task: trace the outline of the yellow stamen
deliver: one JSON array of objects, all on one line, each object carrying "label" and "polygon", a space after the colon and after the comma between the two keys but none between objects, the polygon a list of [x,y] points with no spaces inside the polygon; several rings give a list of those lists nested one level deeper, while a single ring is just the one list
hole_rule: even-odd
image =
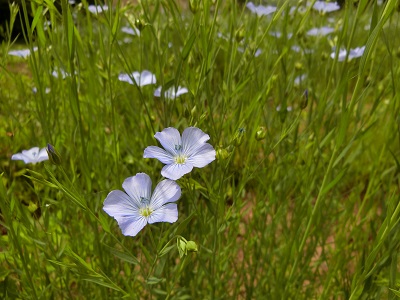
[{"label": "yellow stamen", "polygon": [[152,214],[153,210],[148,207],[145,207],[140,209],[140,214],[145,217],[148,217]]},{"label": "yellow stamen", "polygon": [[186,162],[187,158],[187,157],[183,155],[179,155],[175,157],[174,160],[176,164],[184,164]]}]

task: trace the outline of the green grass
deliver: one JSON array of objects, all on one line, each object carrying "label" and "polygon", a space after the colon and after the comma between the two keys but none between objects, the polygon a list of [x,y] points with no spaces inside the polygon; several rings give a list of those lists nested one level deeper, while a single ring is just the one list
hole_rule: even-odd
[{"label": "green grass", "polygon": [[[0,47],[0,174],[0,299],[193,299],[397,299],[400,293],[398,251],[400,242],[399,219],[399,174],[400,168],[398,83],[400,78],[399,49],[399,17],[393,0],[379,6],[360,0],[358,6],[349,5],[340,11],[322,15],[310,9],[292,16],[288,11],[298,3],[289,1],[277,3],[279,9],[271,16],[257,17],[244,6],[231,1],[200,1],[194,14],[186,2],[179,4],[172,0],[144,1],[137,5],[114,4],[113,8],[96,16],[88,12],[86,2],[73,8],[63,0],[60,12],[51,4],[31,3],[34,19],[25,33],[26,46],[6,39]],[[175,127],[181,132],[188,126],[196,126],[211,136],[210,142],[217,151],[217,159],[205,168],[194,170],[176,182],[182,187],[178,222],[148,225],[135,237],[123,236],[116,221],[102,210],[104,200],[110,191],[122,188],[123,179],[141,172],[149,174],[154,184],[162,179],[160,161],[143,158],[143,149],[157,143],[153,135],[167,127]],[[10,160],[11,155],[34,146],[44,147],[51,143],[61,155],[61,165],[56,166],[46,162],[32,165]],[[157,76],[157,84],[140,88],[118,80],[118,74],[148,69]],[[344,62],[329,58],[333,47],[349,49],[365,45],[363,57]],[[190,91],[175,100],[153,97],[154,89],[159,86],[186,86]],[[337,30],[327,37],[310,37],[305,34],[310,28],[330,25]],[[10,49],[39,47],[35,53],[25,60],[7,55]],[[182,237],[197,244],[198,252],[179,253],[176,240]],[[130,23],[141,29],[140,36],[128,36],[120,31]],[[62,69],[72,75],[64,79],[52,77],[51,72]],[[312,49],[312,53],[294,52],[291,46]],[[303,73],[308,76],[297,85],[294,80]],[[262,126],[265,139],[254,138]],[[51,28],[44,30],[45,19],[51,20]],[[282,32],[282,37],[276,39],[271,32]],[[123,43],[125,37],[131,37],[132,43]],[[263,50],[259,57],[254,55],[257,49]]]}]

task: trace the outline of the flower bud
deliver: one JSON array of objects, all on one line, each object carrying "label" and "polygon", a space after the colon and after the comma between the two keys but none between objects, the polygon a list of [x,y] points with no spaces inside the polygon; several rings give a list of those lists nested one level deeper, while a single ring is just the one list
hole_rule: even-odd
[{"label": "flower bud", "polygon": [[305,109],[307,107],[308,103],[308,89],[306,89],[303,94],[303,99],[300,104],[300,108],[303,109]]},{"label": "flower bud", "polygon": [[188,241],[184,238],[180,236],[177,239],[177,246],[180,258],[181,258],[189,252],[196,252],[198,251],[198,247],[196,243],[193,241]]},{"label": "flower bud", "polygon": [[228,150],[223,148],[218,148],[216,152],[216,156],[217,160],[224,160],[228,158],[229,156],[229,154]]},{"label": "flower bud", "polygon": [[48,154],[50,162],[54,164],[55,165],[60,165],[61,163],[61,156],[59,154],[51,144],[47,144],[46,150]]},{"label": "flower bud", "polygon": [[200,0],[189,0],[189,7],[192,13],[195,14],[196,14],[199,9],[199,4]]},{"label": "flower bud", "polygon": [[205,112],[200,116],[199,121],[200,122],[204,121],[208,116],[208,112]]},{"label": "flower bud", "polygon": [[191,113],[190,111],[192,117],[196,115],[197,109],[196,105],[191,109]]},{"label": "flower bud", "polygon": [[325,61],[329,58],[329,54],[325,52],[323,52],[321,56],[322,61]]},{"label": "flower bud", "polygon": [[140,31],[142,31],[144,29],[145,25],[144,19],[143,21],[140,17],[139,19],[136,19],[135,22],[135,27]]},{"label": "flower bud", "polygon": [[188,241],[186,245],[186,248],[187,252],[198,252],[198,248],[197,244],[193,241]]},{"label": "flower bud", "polygon": [[239,128],[233,139],[233,141],[232,141],[235,146],[240,146],[242,144],[245,130],[244,128]]},{"label": "flower bud", "polygon": [[261,141],[261,140],[265,139],[267,132],[266,128],[262,126],[260,126],[256,132],[255,137],[255,138],[257,141]]},{"label": "flower bud", "polygon": [[242,27],[238,29],[235,34],[235,38],[238,43],[239,43],[244,39],[245,35],[245,31]]},{"label": "flower bud", "polygon": [[299,71],[304,69],[304,67],[302,63],[300,62],[296,62],[295,65],[295,69]]}]

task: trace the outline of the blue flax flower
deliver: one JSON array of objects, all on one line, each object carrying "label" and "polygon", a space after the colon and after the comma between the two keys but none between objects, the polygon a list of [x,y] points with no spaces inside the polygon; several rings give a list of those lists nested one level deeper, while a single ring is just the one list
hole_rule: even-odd
[{"label": "blue flax flower", "polygon": [[122,186],[125,192],[118,190],[111,191],[105,199],[103,210],[108,214],[116,219],[121,230],[125,236],[136,236],[140,230],[142,230],[147,223],[167,222],[172,223],[176,222],[178,218],[178,213],[177,204],[171,202],[177,201],[181,195],[181,190],[179,186],[176,182],[167,179],[160,182],[156,187],[152,195],[152,182],[149,176],[144,173],[139,173],[134,176],[128,178],[124,181]]},{"label": "blue flax flower", "polygon": [[21,153],[14,154],[12,155],[11,160],[23,160],[26,164],[30,163],[35,164],[49,159],[48,154],[46,151],[46,148],[45,148],[34,147],[28,150],[24,150],[23,149]]},{"label": "blue flax flower", "polygon": [[149,146],[144,151],[144,158],[155,158],[165,164],[161,172],[164,177],[175,180],[192,171],[193,167],[201,168],[207,165],[215,159],[216,153],[214,149],[210,144],[206,143],[210,138],[208,134],[206,134],[201,130],[199,128],[193,127],[186,128],[181,136],[177,129],[170,127],[155,134],[155,138],[160,142],[164,149],[156,146]]}]

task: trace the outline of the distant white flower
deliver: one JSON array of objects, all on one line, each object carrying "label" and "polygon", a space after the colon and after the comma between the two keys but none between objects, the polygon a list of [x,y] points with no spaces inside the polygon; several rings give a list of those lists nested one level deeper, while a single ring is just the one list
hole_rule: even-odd
[{"label": "distant white flower", "polygon": [[291,15],[295,14],[296,12],[300,14],[304,14],[307,10],[307,8],[303,6],[299,6],[298,8],[296,7],[291,7],[289,13]]},{"label": "distant white flower", "polygon": [[127,27],[129,26],[125,26],[121,28],[121,31],[128,34],[136,36],[140,36],[140,32],[137,28]]},{"label": "distant white flower", "polygon": [[131,74],[131,75],[123,73],[119,75],[118,79],[121,81],[127,82],[130,84],[134,85],[134,83],[131,78],[133,78],[137,85],[141,87],[147,85],[156,83],[156,76],[149,71],[145,70],[140,73],[136,71]]},{"label": "distant white flower", "polygon": [[[262,51],[261,49],[257,49],[254,54],[255,57],[259,57],[257,56],[261,55]],[[246,52],[245,51],[245,48],[241,47],[238,47],[237,50],[242,53]]]},{"label": "distant white flower", "polygon": [[340,8],[339,4],[335,2],[316,1],[313,6],[313,9],[318,11],[322,13],[327,13],[339,10]]},{"label": "distant white flower", "polygon": [[300,52],[304,52],[306,54],[310,54],[314,52],[314,50],[312,49],[302,49],[301,47],[297,45],[294,45],[290,48],[294,51],[300,53]]},{"label": "distant white flower", "polygon": [[223,39],[227,41],[229,41],[229,38],[222,33],[221,32],[217,32],[217,37]]},{"label": "distant white flower", "polygon": [[[340,62],[344,61],[346,59],[347,53],[346,49],[340,49],[338,55],[338,59],[336,59]],[[336,55],[336,51],[334,48],[333,51],[330,55],[331,58],[334,59],[335,59]]]},{"label": "distant white flower", "polygon": [[357,58],[362,56],[365,50],[365,46],[361,46],[363,47],[357,47],[353,49],[351,49],[350,48],[349,59]]},{"label": "distant white flower", "polygon": [[[165,98],[173,100],[183,94],[188,93],[188,89],[184,87],[178,86],[175,90],[175,87],[172,87],[163,93]],[[155,90],[154,95],[156,97],[161,97],[161,95],[162,87],[160,86]]]},{"label": "distant white flower", "polygon": [[173,203],[177,201],[181,195],[181,190],[179,186],[176,182],[167,179],[159,182],[152,194],[152,182],[149,176],[144,173],[139,173],[134,176],[128,178],[123,182],[122,186],[125,192],[118,190],[114,190],[109,193],[104,202],[103,210],[117,221],[122,233],[126,236],[136,236],[140,230],[142,230],[147,223],[167,222],[172,223],[176,222],[178,218],[178,213],[177,204]]},{"label": "distant white flower", "polygon": [[208,134],[206,134],[201,130],[199,128],[193,127],[186,128],[182,134],[182,137],[177,129],[170,127],[156,133],[155,137],[165,149],[155,146],[150,146],[145,149],[143,157],[146,158],[155,158],[165,164],[161,172],[164,177],[175,180],[192,171],[193,167],[201,168],[204,167],[215,160],[216,153],[214,149],[210,144],[206,143],[210,138]]},{"label": "distant white flower", "polygon": [[246,5],[247,8],[253,13],[257,14],[257,16],[263,16],[268,15],[274,13],[277,9],[277,7],[273,6],[267,6],[259,5],[257,6],[252,3],[253,2],[248,2]]},{"label": "distant white flower", "polygon": [[[286,110],[289,112],[291,112],[293,108],[291,107],[293,106],[287,106]],[[280,104],[276,107],[276,111],[280,112],[281,110],[281,105]]]},{"label": "distant white flower", "polygon": [[88,8],[89,12],[93,13],[94,14],[98,14],[108,10],[108,6],[106,5],[89,5]]},{"label": "distant white flower", "polygon": [[45,31],[49,29],[50,28],[52,24],[51,25],[51,21],[45,21],[43,25],[43,30],[45,30]]},{"label": "distant white flower", "polygon": [[324,36],[329,34],[333,32],[334,32],[334,28],[326,26],[322,26],[324,27],[317,28],[313,28],[307,32],[307,35],[312,36]]},{"label": "distant white flower", "polygon": [[39,149],[39,147],[34,147],[28,150],[23,150],[22,153],[19,153],[12,155],[11,160],[23,160],[26,164],[30,163],[35,164],[49,159],[48,154],[46,150],[46,148]]},{"label": "distant white flower", "polygon": [[306,80],[307,76],[306,74],[304,74],[297,76],[294,80],[294,84],[295,86],[299,86],[300,84]]},{"label": "distant white flower", "polygon": [[52,76],[56,78],[59,78],[60,75],[62,79],[66,79],[65,78],[70,76],[70,74],[62,69],[61,68],[57,68],[52,72]]},{"label": "distant white flower", "polygon": [[[32,91],[35,95],[38,91],[39,90],[35,87],[34,88],[33,86]],[[46,89],[45,87],[45,93],[48,94],[51,92],[51,89],[47,87]]]},{"label": "distant white flower", "polygon": [[[8,52],[8,55],[15,56],[23,58],[26,58],[31,55],[31,50],[29,49],[26,49],[22,50],[13,50]],[[38,47],[34,47],[33,50],[33,51],[37,51],[38,49]]]},{"label": "distant white flower", "polygon": [[[348,56],[348,60],[350,60],[354,58],[357,58],[362,56],[365,50],[365,46],[361,46],[363,47],[357,47],[353,49],[350,49],[349,55]],[[340,49],[338,56],[338,61],[341,62],[345,60],[347,55],[347,53],[346,49]],[[334,50],[330,56],[333,59],[335,59],[336,55],[335,48]]]},{"label": "distant white flower", "polygon": [[[271,31],[273,32],[269,32],[269,35],[273,36],[277,38],[281,38],[282,37],[282,33],[278,31]],[[288,33],[287,36],[288,40],[289,39],[293,36],[293,33]]]},{"label": "distant white flower", "polygon": [[121,42],[119,39],[118,44],[122,45],[123,44],[129,44],[133,42],[133,39],[129,37],[125,37]]}]

